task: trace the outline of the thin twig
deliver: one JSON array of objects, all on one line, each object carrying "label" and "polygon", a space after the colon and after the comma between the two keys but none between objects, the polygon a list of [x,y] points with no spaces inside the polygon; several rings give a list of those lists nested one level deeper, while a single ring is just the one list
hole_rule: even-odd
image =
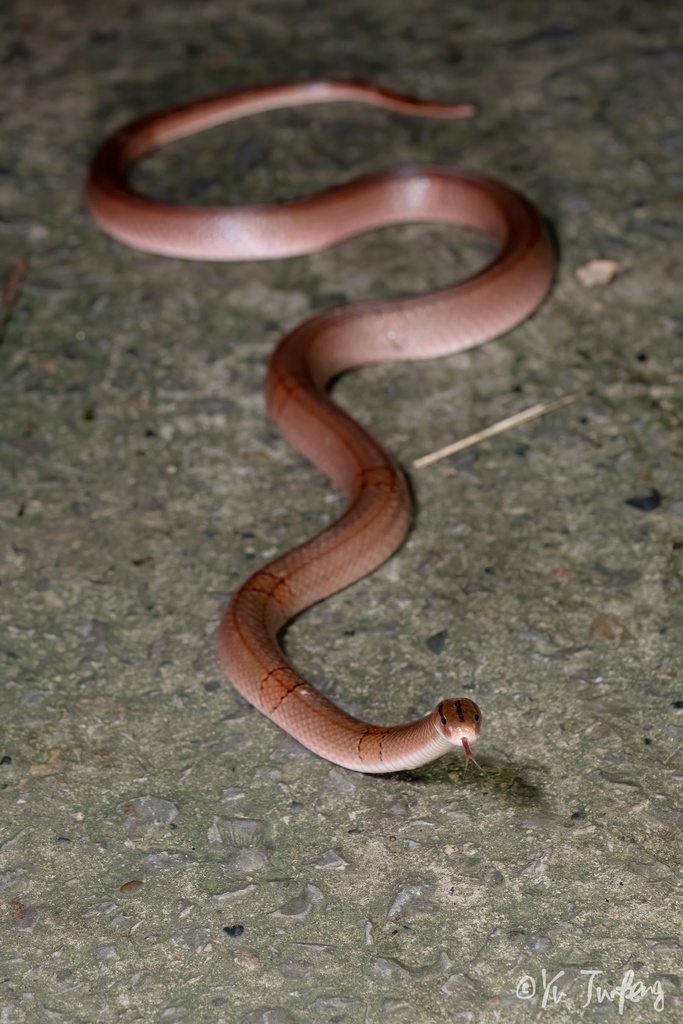
[{"label": "thin twig", "polygon": [[2,344],[5,329],[9,321],[14,306],[20,294],[23,282],[27,275],[29,268],[29,259],[27,255],[23,254],[14,258],[11,264],[3,286],[0,298],[0,344]]},{"label": "thin twig", "polygon": [[450,455],[454,454],[511,429],[521,424],[532,420],[573,402],[578,398],[578,394],[571,394],[549,403],[535,405],[486,428],[463,439],[413,461],[413,467],[418,469],[432,464]]}]

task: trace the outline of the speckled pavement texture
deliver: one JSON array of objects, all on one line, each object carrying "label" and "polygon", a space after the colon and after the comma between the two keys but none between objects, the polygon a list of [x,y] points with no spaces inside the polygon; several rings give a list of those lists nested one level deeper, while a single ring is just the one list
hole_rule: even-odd
[{"label": "speckled pavement texture", "polygon": [[[551,2],[256,0],[165,3],[5,0],[1,16],[0,270],[5,289],[0,366],[1,687],[0,692],[0,1023],[143,1021],[164,1024],[348,1024],[582,1020],[677,1021],[682,1016],[683,530],[682,405],[683,15],[678,4]],[[309,258],[248,265],[188,263],[130,252],[96,231],[84,208],[82,186],[87,160],[104,135],[134,116],[213,91],[320,76],[361,78],[427,98],[476,101],[480,115],[470,122],[424,123],[348,105],[266,115],[171,147],[142,166],[137,181],[151,192],[197,202],[254,202],[300,195],[372,170],[415,162],[459,164],[499,176],[528,195],[554,225],[561,257],[554,292],[531,322],[472,353],[427,364],[372,368],[342,379],[335,393],[409,467],[414,458],[538,402],[577,393],[576,403],[412,476],[416,524],[404,548],[374,576],[303,615],[287,633],[288,653],[315,683],[371,721],[402,721],[424,713],[447,694],[475,696],[487,719],[476,752],[486,773],[467,772],[458,754],[405,776],[362,777],[310,756],[237,698],[222,675],[215,650],[215,628],[229,593],[256,565],[313,533],[342,507],[340,498],[265,422],[261,390],[267,355],[281,332],[324,305],[434,288],[487,258],[484,245],[462,233],[423,225],[383,231]],[[610,284],[585,286],[576,273],[596,258],[614,261],[619,272]]]}]

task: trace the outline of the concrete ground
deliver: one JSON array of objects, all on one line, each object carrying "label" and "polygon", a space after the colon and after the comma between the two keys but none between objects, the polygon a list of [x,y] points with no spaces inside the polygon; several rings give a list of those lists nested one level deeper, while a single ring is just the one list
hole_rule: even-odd
[{"label": "concrete ground", "polygon": [[[182,2],[7,0],[1,13],[3,142],[0,158],[2,312],[0,438],[1,473],[0,1018],[2,1024],[113,1022],[220,1024],[543,1021],[554,1024],[619,1016],[637,1022],[681,1020],[682,1008],[683,493],[681,391],[683,381],[681,65],[683,16],[678,4],[441,0],[265,0]],[[98,232],[85,211],[82,189],[88,158],[105,135],[128,119],[203,94],[275,81],[358,77],[427,98],[476,101],[480,116],[470,122],[419,122],[349,105],[267,115],[176,145],[143,165],[137,180],[149,191],[199,202],[254,202],[304,194],[375,169],[418,162],[465,165],[500,177],[529,195],[554,225],[560,256],[555,290],[533,320],[473,353],[424,364],[372,368],[342,380],[335,393],[409,467],[414,458],[536,403],[576,393],[575,403],[427,469],[413,472],[416,524],[405,546],[380,572],[301,617],[287,634],[288,652],[309,678],[371,721],[402,721],[426,712],[443,695],[471,694],[482,705],[486,725],[475,752],[487,774],[466,773],[458,753],[416,772],[384,778],[356,775],[309,755],[236,697],[217,664],[215,629],[227,597],[256,565],[313,533],[342,507],[327,485],[265,422],[261,390],[267,355],[281,332],[325,304],[434,288],[486,257],[481,243],[455,231],[420,225],[380,232],[309,258],[248,265],[186,263],[129,251]],[[612,282],[587,286],[576,273],[597,258],[614,261]]]}]

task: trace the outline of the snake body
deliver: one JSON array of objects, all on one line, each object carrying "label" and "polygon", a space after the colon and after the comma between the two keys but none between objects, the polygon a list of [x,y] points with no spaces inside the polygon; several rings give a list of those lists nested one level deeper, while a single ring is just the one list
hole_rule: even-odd
[{"label": "snake body", "polygon": [[316,754],[344,767],[367,773],[382,773],[419,767],[460,745],[473,761],[469,745],[479,734],[482,712],[469,698],[446,699],[421,720],[393,726],[372,725],[350,715],[305,680],[288,661],[277,638],[284,625],[297,613],[375,570],[401,543],[409,526],[410,502],[403,475],[377,441],[332,400],[326,388],[331,379],[350,368],[376,362],[425,359],[469,349],[514,327],[533,312],[550,287],[554,264],[552,247],[539,215],[524,197],[494,179],[446,167],[407,168],[369,176],[319,194],[273,206],[191,207],[165,202],[134,192],[125,179],[130,165],[145,154],[176,139],[243,116],[286,106],[331,101],[359,101],[404,114],[438,117],[466,117],[473,108],[425,103],[360,83],[322,82],[268,87],[198,101],[137,120],[106,139],[91,163],[87,192],[90,211],[100,227],[121,242],[149,252],[190,259],[242,260],[279,258],[313,252],[361,232],[401,222],[436,221],[473,229],[493,237],[498,253],[486,267],[465,280],[431,294],[395,301],[374,301],[322,312],[299,325],[279,342],[269,364],[266,387],[267,409],[280,433],[328,476],[349,498],[344,514],[319,534],[261,568],[239,588],[228,605],[219,628],[219,654],[230,681],[249,702]]}]

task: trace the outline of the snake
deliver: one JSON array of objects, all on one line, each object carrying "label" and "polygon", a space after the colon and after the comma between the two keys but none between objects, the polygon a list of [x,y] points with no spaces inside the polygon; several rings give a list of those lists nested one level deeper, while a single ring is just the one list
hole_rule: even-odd
[{"label": "snake", "polygon": [[239,694],[306,748],[332,763],[361,773],[382,774],[418,768],[459,747],[474,762],[470,744],[479,736],[483,713],[468,697],[442,699],[425,717],[402,724],[374,725],[354,716],[302,676],[283,652],[284,627],[301,612],[374,571],[402,544],[411,523],[411,499],[403,470],[372,435],[331,397],[330,384],[342,373],[371,363],[431,359],[465,350],[511,330],[535,311],[550,289],[554,272],[554,248],[543,218],[523,195],[494,178],[448,166],[409,166],[371,174],[311,195],[271,204],[228,206],[195,206],[170,202],[136,191],[127,181],[130,167],[143,156],[175,140],[236,119],[289,106],[331,102],[361,102],[398,114],[437,118],[471,117],[474,107],[418,100],[364,82],[318,81],[256,87],[200,99],[142,117],[105,139],[90,164],[86,192],[90,213],[99,227],[119,242],[153,254],[192,260],[242,261],[276,259],[313,253],[356,235],[398,223],[437,222],[479,232],[495,241],[495,254],[483,268],[445,288],[400,299],[375,299],[323,310],[296,326],[279,341],[268,364],[265,389],[267,411],[280,434],[326,475],[348,500],[342,515],[311,538],[268,562],[241,585],[231,597],[218,628],[219,657],[226,674]]}]

